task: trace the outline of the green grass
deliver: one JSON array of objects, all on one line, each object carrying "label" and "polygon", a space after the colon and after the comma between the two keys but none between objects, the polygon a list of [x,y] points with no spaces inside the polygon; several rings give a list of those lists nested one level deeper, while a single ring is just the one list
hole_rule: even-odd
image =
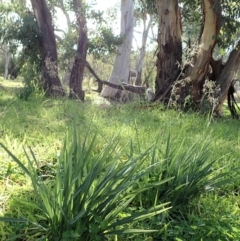
[{"label": "green grass", "polygon": [[[239,120],[232,120],[228,114],[223,118],[216,119],[208,126],[208,117],[192,113],[184,113],[171,110],[164,110],[163,105],[132,103],[124,105],[115,104],[108,106],[94,104],[92,95],[87,93],[86,103],[65,99],[47,99],[41,96],[31,96],[27,102],[17,97],[16,92],[21,84],[20,82],[6,81],[0,81],[0,85],[5,87],[0,89],[0,140],[23,164],[28,165],[23,149],[30,146],[39,164],[41,172],[46,173],[55,168],[67,132],[74,124],[79,132],[83,137],[89,131],[98,132],[98,139],[94,146],[93,153],[100,153],[112,139],[113,135],[123,151],[121,161],[132,155],[137,156],[155,143],[157,149],[165,152],[169,136],[171,141],[171,150],[177,149],[179,153],[184,153],[191,146],[199,141],[199,147],[205,139],[209,142],[210,161],[214,161],[213,167],[215,171],[221,168],[227,172],[239,166],[240,148],[240,137]],[[165,222],[157,216],[146,221],[138,221],[127,228],[156,229],[160,231],[152,234],[117,236],[115,240],[208,240],[240,240],[240,201],[239,190],[240,184],[239,171],[229,172],[229,177],[238,178],[234,183],[215,188],[213,191],[204,193],[198,198],[191,200],[188,205],[182,205],[173,216],[166,214],[167,218]],[[34,210],[30,207],[25,214],[22,205],[17,200],[33,199],[30,181],[19,166],[0,148],[0,215],[6,213],[16,216],[21,216]],[[3,240],[10,233],[17,232],[23,228],[23,223],[9,224],[0,222],[0,239]],[[140,208],[141,202],[135,201],[126,211],[126,215]],[[142,165],[146,167],[152,162],[151,154]],[[149,193],[147,198],[151,198]]]}]

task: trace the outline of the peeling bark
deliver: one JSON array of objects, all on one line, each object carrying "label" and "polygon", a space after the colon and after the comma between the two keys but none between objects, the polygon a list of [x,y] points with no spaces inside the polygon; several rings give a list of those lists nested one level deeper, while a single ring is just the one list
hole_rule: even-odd
[{"label": "peeling bark", "polygon": [[170,95],[170,90],[166,95],[166,92],[173,84],[176,79],[176,73],[179,72],[182,61],[182,45],[181,38],[182,32],[181,17],[178,0],[157,0],[156,3],[159,19],[158,42],[157,67],[157,75],[155,83],[156,95],[156,99],[160,99],[162,95],[165,95],[164,99],[169,99]]},{"label": "peeling bark", "polygon": [[43,87],[46,92],[46,95],[51,96],[51,95],[56,96],[63,96],[65,94],[58,76],[58,63],[56,43],[52,21],[52,17],[47,5],[46,0],[31,0],[32,6],[36,20],[40,30],[41,34],[40,49],[42,57],[42,71],[43,83],[44,81]]},{"label": "peeling bark", "polygon": [[[157,6],[159,18],[158,53],[156,87],[156,96],[155,100],[169,100],[169,95],[172,94],[174,104],[179,104],[186,109],[194,107],[195,109],[203,111],[215,111],[220,114],[222,106],[227,97],[231,113],[234,117],[238,117],[235,106],[232,83],[236,73],[240,65],[240,40],[237,44],[236,47],[232,50],[226,63],[224,64],[221,59],[217,60],[213,59],[213,51],[216,44],[221,27],[222,10],[220,0],[202,0],[203,22],[203,26],[197,54],[193,56],[191,64],[186,64],[180,73],[176,63],[181,61],[181,52],[177,48],[178,45],[181,50],[181,30],[180,26],[181,20],[177,13],[179,10],[178,1],[157,0]],[[186,97],[190,97],[191,102],[186,103]],[[209,79],[215,83],[208,82]]]},{"label": "peeling bark", "polygon": [[220,29],[221,9],[221,4],[219,4],[219,0],[202,0],[203,21],[204,23],[203,34],[202,32],[198,55],[190,74],[190,79],[192,83],[192,92],[191,94],[193,99],[196,103],[200,102],[202,95],[201,91],[206,77],[209,70],[209,66],[212,56],[213,50],[215,46]]}]

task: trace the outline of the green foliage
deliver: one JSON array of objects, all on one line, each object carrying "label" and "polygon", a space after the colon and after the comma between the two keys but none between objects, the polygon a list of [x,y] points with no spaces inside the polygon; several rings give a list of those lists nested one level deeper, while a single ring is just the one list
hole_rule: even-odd
[{"label": "green foliage", "polygon": [[27,100],[34,91],[35,90],[34,86],[38,82],[36,81],[39,76],[40,70],[40,62],[41,62],[39,45],[41,36],[33,14],[24,12],[24,13],[17,9],[15,13],[11,12],[8,14],[16,14],[18,17],[13,18],[0,28],[0,36],[3,40],[3,41],[8,43],[11,52],[16,55],[14,62],[15,62],[15,69],[13,74],[21,73],[25,83],[25,89],[19,93],[19,98]]},{"label": "green foliage", "polygon": [[44,94],[44,92],[41,87],[39,83],[39,77],[38,66],[35,65],[37,64],[31,64],[33,63],[29,62],[22,67],[20,73],[23,78],[24,86],[23,88],[19,89],[19,91],[17,93],[17,97],[20,99],[27,101],[33,95],[38,95],[43,96]]},{"label": "green foliage", "polygon": [[11,29],[13,30],[10,31],[13,31],[12,36],[10,33],[10,38],[11,38],[20,42],[21,43],[23,48],[20,54],[19,61],[19,66],[23,66],[27,63],[33,65],[31,66],[35,68],[34,72],[35,71],[39,72],[41,60],[40,53],[40,40],[41,36],[37,25],[34,16],[31,14],[26,14],[21,19],[19,25],[17,22],[16,26],[18,30]]},{"label": "green foliage", "polygon": [[197,44],[199,40],[199,36],[201,35],[201,31],[203,26],[202,17],[201,6],[199,2],[200,1],[186,1],[186,2],[183,7],[185,11],[182,11],[182,22],[184,31],[183,35],[183,39],[185,43],[186,42],[191,46],[187,46],[192,49],[193,45]]},{"label": "green foliage", "polygon": [[121,44],[123,43],[124,37],[118,36],[117,36],[113,33],[113,29],[111,28],[104,27],[100,27],[97,32],[96,32],[91,36],[90,34],[89,38],[90,37],[88,44],[88,49],[89,53],[94,55],[96,58],[100,59],[103,57],[102,56],[116,52],[116,47]]},{"label": "green foliage", "polygon": [[[230,0],[226,1],[222,1],[221,5],[216,2],[216,8],[221,7],[222,16],[221,19],[221,28],[220,33],[218,37],[218,44],[221,48],[226,50],[230,46],[234,46],[238,37],[240,24],[239,20],[240,14],[239,7],[240,1]],[[201,1],[197,0],[191,1],[193,0],[184,0],[182,6],[183,12],[182,10],[183,19],[184,33],[186,40],[191,39],[191,43],[194,44],[198,41],[200,36],[203,29],[203,23],[201,5]]]},{"label": "green foliage", "polygon": [[22,100],[26,100],[25,101],[29,100],[30,97],[34,91],[34,88],[31,86],[25,86],[24,88],[20,89],[18,93],[17,92],[17,97]]},{"label": "green foliage", "polygon": [[189,202],[203,193],[207,191],[211,191],[220,187],[223,185],[229,184],[234,182],[235,178],[229,177],[229,171],[233,175],[238,170],[226,170],[226,167],[216,168],[215,164],[218,160],[216,159],[211,162],[211,151],[209,148],[210,144],[209,141],[199,139],[186,149],[182,149],[183,143],[179,143],[176,147],[172,148],[169,137],[165,152],[161,153],[161,150],[158,151],[162,154],[157,159],[157,160],[162,157],[165,160],[162,164],[160,169],[156,168],[152,178],[158,180],[165,179],[171,176],[175,177],[170,180],[160,187],[160,188],[156,193],[156,203],[164,201],[171,201],[174,211],[178,210],[178,206],[183,206],[188,205]]},{"label": "green foliage", "polygon": [[[15,54],[14,60],[15,64],[13,71],[13,76],[17,77],[16,76],[19,71],[27,65],[31,65],[31,68],[34,68],[28,76],[33,76],[32,73],[35,72],[34,79],[39,74],[41,58],[40,57],[40,51],[39,47],[40,45],[41,35],[39,30],[34,16],[32,12],[26,10],[26,3],[22,2],[15,1],[11,1],[11,2],[0,5],[0,7],[4,13],[0,30],[0,37],[3,42],[7,43],[10,51],[14,56]],[[28,93],[30,89],[29,86],[30,81],[35,81],[26,78],[26,84],[28,87]],[[26,70],[22,70],[23,73]],[[26,76],[24,74],[24,79]]]},{"label": "green foliage", "polygon": [[[159,162],[158,168],[154,168],[154,173],[143,176],[133,186],[129,193],[152,183],[160,178],[161,166],[165,168],[172,166],[169,172],[175,173],[175,164],[182,161],[185,169],[197,167],[197,163],[201,163],[200,157],[207,158],[206,162],[199,168],[202,176],[204,167],[213,162],[213,167],[209,170],[207,179],[201,179],[208,182],[213,175],[229,174],[223,180],[230,178],[235,178],[236,182],[207,190],[202,189],[200,198],[194,198],[185,204],[181,203],[159,215],[124,225],[120,225],[118,229],[131,229],[158,230],[158,232],[137,234],[111,235],[105,236],[110,241],[117,241],[158,240],[171,241],[182,240],[187,241],[198,240],[240,240],[239,176],[240,172],[233,169],[239,167],[239,148],[240,138],[238,132],[239,120],[232,120],[226,109],[224,118],[215,118],[208,126],[209,118],[189,112],[183,113],[165,109],[161,104],[146,104],[134,103],[123,105],[112,103],[107,107],[95,103],[93,94],[86,92],[86,102],[82,103],[66,99],[48,99],[33,95],[28,102],[17,99],[15,93],[21,83],[17,81],[8,81],[0,80],[0,135],[1,141],[25,166],[29,168],[22,146],[31,146],[39,167],[35,165],[39,182],[46,185],[47,190],[53,191],[59,159],[59,153],[63,146],[62,142],[68,129],[75,123],[80,133],[79,137],[83,142],[86,135],[86,151],[97,129],[98,135],[91,153],[90,160],[95,160],[110,145],[111,137],[119,133],[114,140],[118,143],[112,156],[117,162],[117,169],[127,160],[136,158],[146,153],[141,169],[146,170],[152,163]],[[42,212],[35,204],[41,204],[39,197],[35,195],[28,177],[1,147],[0,152],[0,216],[27,218],[35,221],[49,230],[50,226]],[[130,217],[134,212],[144,211],[154,202],[157,191],[167,188],[167,183],[173,186],[173,180],[186,181],[186,172],[180,164],[178,176],[174,174],[177,178],[162,184],[156,188],[152,187],[143,193],[136,196],[127,207],[120,212],[118,218]],[[0,222],[0,240],[6,240],[11,237],[32,231],[37,227],[30,223],[8,223]],[[178,197],[181,189],[170,192],[164,198]],[[29,235],[25,240],[42,240],[36,236]],[[192,185],[182,185],[186,192],[190,191]],[[93,166],[94,162],[90,161],[84,164]],[[131,139],[131,149],[126,145]],[[107,168],[98,176],[102,178]],[[147,153],[148,146],[152,146],[151,150]],[[97,184],[100,179],[96,179],[93,184]],[[202,183],[193,182],[201,187]],[[169,132],[171,137],[168,145]],[[167,172],[162,173],[167,178]],[[66,172],[61,168],[62,174]],[[86,130],[91,130],[90,134]],[[206,155],[202,152],[206,150]]]},{"label": "green foliage", "polygon": [[96,58],[99,59],[103,59],[111,54],[116,53],[116,48],[117,46],[122,44],[124,40],[124,36],[120,36],[120,35],[115,33],[117,32],[113,29],[112,24],[116,19],[117,14],[117,10],[115,8],[111,9],[107,9],[103,12],[94,10],[88,4],[87,11],[87,18],[89,19],[95,24],[95,28],[91,29],[89,29],[88,36],[88,53],[92,55]]},{"label": "green foliage", "polygon": [[76,48],[77,32],[75,31],[71,32],[67,32],[65,36],[61,43],[58,47],[59,51],[59,57],[60,65],[60,69],[62,68],[66,70],[69,66],[69,62],[74,56],[76,51],[75,46]]},{"label": "green foliage", "polygon": [[[44,237],[49,240],[73,240],[81,238],[85,240],[103,240],[103,236],[113,234],[122,234],[155,231],[153,230],[145,230],[127,229],[122,226],[124,225],[154,216],[168,209],[167,204],[161,204],[145,210],[134,212],[124,217],[120,215],[137,194],[152,187],[149,185],[137,190],[133,188],[136,182],[150,171],[151,168],[140,169],[147,155],[149,155],[151,148],[142,153],[137,156],[131,157],[127,160],[120,161],[121,152],[117,143],[113,138],[106,147],[98,153],[94,153],[94,147],[96,144],[96,136],[91,137],[91,133],[88,133],[88,137],[82,137],[75,129],[72,137],[68,135],[57,163],[55,177],[39,176],[37,170],[34,166],[39,167],[37,160],[31,149],[30,150],[32,159],[25,151],[28,162],[27,167],[2,144],[0,144],[3,148],[31,179],[32,184],[35,195],[35,201],[29,202],[20,202],[24,205],[31,206],[37,212],[38,220],[29,214],[26,218],[15,218],[1,217],[0,221],[25,223],[26,226],[21,234],[16,235],[16,238],[23,237],[42,238]],[[153,184],[159,186],[168,179]]]},{"label": "green foliage", "polygon": [[154,1],[150,0],[139,0],[141,8],[142,7],[143,7],[147,8],[149,13],[156,14],[157,14],[157,12],[156,3]]},{"label": "green foliage", "polygon": [[[112,62],[114,61],[115,55],[116,54],[107,54],[109,55],[105,55],[101,56],[101,59],[95,58],[96,57],[92,55],[88,55],[88,61],[94,70],[102,80],[107,80],[109,77],[109,73],[111,73],[112,67]],[[88,80],[93,78],[91,73],[89,71],[85,71],[84,76],[85,74],[86,79],[88,79]],[[91,85],[90,87],[89,85],[89,89],[97,89],[97,85],[95,82],[95,86]]]},{"label": "green foliage", "polygon": [[23,46],[24,55],[26,55],[31,58],[29,59],[33,62],[40,58],[38,57],[39,53],[39,47],[40,33],[34,17],[32,13],[26,13],[10,12],[10,14],[14,14],[18,15],[14,18],[10,18],[7,23],[0,28],[0,36],[3,40],[4,41],[8,43],[11,43],[11,50],[13,53],[17,52],[17,48],[21,45]]},{"label": "green foliage", "polygon": [[227,1],[223,1],[222,6],[222,16],[223,14],[222,21],[222,27],[220,32],[219,41],[219,46],[225,49],[229,48],[229,46],[234,46],[238,37],[239,33],[240,23],[239,19],[240,17],[240,12],[239,7],[240,1],[238,0],[229,0]]}]

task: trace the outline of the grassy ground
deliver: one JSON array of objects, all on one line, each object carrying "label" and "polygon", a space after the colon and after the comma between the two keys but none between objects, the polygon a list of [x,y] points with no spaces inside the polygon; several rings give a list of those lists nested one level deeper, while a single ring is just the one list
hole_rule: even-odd
[{"label": "grassy ground", "polygon": [[[102,148],[114,135],[124,149],[131,142],[135,153],[139,153],[151,145],[157,140],[157,144],[160,149],[165,150],[169,136],[172,149],[179,147],[182,151],[187,150],[194,143],[203,143],[208,140],[211,153],[211,160],[217,160],[213,168],[222,167],[225,171],[239,166],[240,148],[240,137],[239,120],[233,120],[227,115],[223,118],[215,119],[209,124],[209,117],[191,113],[184,113],[171,110],[164,110],[162,105],[133,103],[123,105],[117,104],[111,105],[94,100],[92,95],[87,93],[86,103],[65,99],[46,99],[40,95],[31,97],[28,101],[21,100],[15,95],[22,83],[11,81],[0,81],[0,141],[6,146],[22,161],[26,162],[23,147],[31,147],[42,167],[55,164],[60,152],[67,130],[75,124],[82,135],[88,132],[98,131],[98,141],[95,147],[96,151]],[[136,222],[133,227],[154,228],[160,229],[158,235],[146,235],[118,237],[118,240],[228,240],[240,240],[240,198],[239,194],[240,180],[215,190],[201,194],[200,198],[191,200],[190,204],[181,208],[176,216],[163,225],[156,217],[147,221]],[[21,170],[7,155],[4,151],[0,149],[0,216],[9,211],[12,215],[24,213],[20,206],[14,206],[14,200],[26,194],[30,187],[28,180]],[[14,226],[8,226],[0,222],[0,237],[4,240],[8,232],[14,232]]]}]

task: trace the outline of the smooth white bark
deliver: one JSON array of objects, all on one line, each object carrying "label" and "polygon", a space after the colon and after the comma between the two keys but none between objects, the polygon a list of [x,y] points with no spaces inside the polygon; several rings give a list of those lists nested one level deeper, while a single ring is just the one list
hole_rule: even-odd
[{"label": "smooth white bark", "polygon": [[[113,69],[111,75],[109,79],[109,82],[116,84],[120,84],[123,82],[127,83],[128,81],[130,66],[130,58],[132,45],[133,35],[133,29],[135,24],[134,13],[134,0],[121,0],[121,34],[124,38],[124,40],[123,44],[118,47],[117,55],[116,56]],[[110,97],[114,98],[116,94],[119,90],[114,89],[110,87],[106,86],[103,91],[102,94],[103,97]]]},{"label": "smooth white bark", "polygon": [[141,80],[142,70],[144,65],[144,61],[146,53],[146,46],[149,32],[152,22],[152,17],[153,16],[149,15],[150,18],[149,19],[147,23],[147,19],[143,19],[143,24],[144,28],[142,36],[142,45],[140,49],[140,52],[139,57],[136,64],[136,68],[137,74],[136,83],[137,85],[141,85]]}]

